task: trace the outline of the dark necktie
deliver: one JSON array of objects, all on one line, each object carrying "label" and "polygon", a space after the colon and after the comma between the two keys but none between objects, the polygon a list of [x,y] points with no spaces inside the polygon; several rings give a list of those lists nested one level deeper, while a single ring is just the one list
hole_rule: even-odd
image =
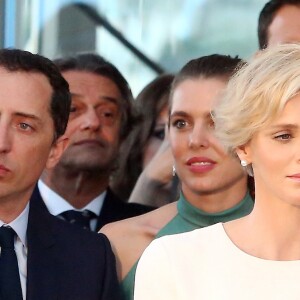
[{"label": "dark necktie", "polygon": [[96,214],[92,212],[87,210],[82,211],[68,210],[70,211],[66,211],[60,214],[64,219],[70,223],[85,229],[91,230],[90,223],[91,220],[98,217],[97,216]]},{"label": "dark necktie", "polygon": [[22,300],[22,291],[19,272],[17,257],[15,252],[14,245],[14,238],[16,234],[12,228],[2,226],[0,229],[0,244],[1,248],[0,265],[0,300]]}]

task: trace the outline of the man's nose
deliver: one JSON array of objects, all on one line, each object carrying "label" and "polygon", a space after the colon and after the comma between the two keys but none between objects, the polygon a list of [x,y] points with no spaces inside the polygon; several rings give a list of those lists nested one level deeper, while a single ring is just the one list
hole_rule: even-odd
[{"label": "man's nose", "polygon": [[85,113],[83,116],[82,122],[81,129],[85,130],[88,129],[96,131],[99,129],[101,124],[100,119],[97,114],[94,108],[89,108]]},{"label": "man's nose", "polygon": [[6,153],[10,151],[11,149],[12,142],[12,138],[10,133],[9,131],[9,127],[5,124],[2,123],[4,122],[0,122],[0,153]]}]

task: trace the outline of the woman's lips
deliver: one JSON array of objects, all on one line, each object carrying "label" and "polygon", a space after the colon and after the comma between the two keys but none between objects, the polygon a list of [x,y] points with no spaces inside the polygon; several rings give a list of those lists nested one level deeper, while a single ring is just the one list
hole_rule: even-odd
[{"label": "woman's lips", "polygon": [[186,163],[186,164],[191,172],[199,173],[203,173],[211,171],[216,166],[216,162],[206,157],[193,157],[189,159],[188,159]]},{"label": "woman's lips", "polygon": [[300,182],[300,173],[296,173],[298,174],[294,174],[287,176],[287,177],[293,180],[298,181]]}]

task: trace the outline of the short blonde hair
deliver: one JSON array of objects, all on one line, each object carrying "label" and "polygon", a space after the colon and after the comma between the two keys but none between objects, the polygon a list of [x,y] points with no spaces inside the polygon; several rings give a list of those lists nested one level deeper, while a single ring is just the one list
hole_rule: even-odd
[{"label": "short blonde hair", "polygon": [[225,147],[228,151],[234,153],[236,148],[245,144],[250,141],[253,136],[258,130],[272,121],[281,112],[288,100],[295,96],[300,91],[300,44],[286,44],[261,51],[249,64],[241,68],[231,79],[220,102],[216,107],[213,113],[216,129],[216,134]]}]

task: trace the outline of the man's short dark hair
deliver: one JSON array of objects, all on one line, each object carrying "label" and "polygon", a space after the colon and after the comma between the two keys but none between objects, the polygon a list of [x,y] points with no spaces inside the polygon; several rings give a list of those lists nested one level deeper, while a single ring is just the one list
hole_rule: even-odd
[{"label": "man's short dark hair", "polygon": [[55,131],[54,136],[54,141],[60,136],[64,134],[68,121],[70,110],[71,100],[69,90],[69,86],[65,79],[61,75],[58,69],[52,61],[40,55],[17,49],[0,49],[0,66],[11,72],[19,72],[17,71],[26,72],[41,73],[47,78],[53,90],[50,105],[50,113],[54,123],[54,127]]},{"label": "man's short dark hair", "polygon": [[264,5],[264,6],[260,13],[258,21],[258,31],[259,49],[263,49],[267,48],[268,44],[268,38],[269,40],[268,33],[269,27],[273,20],[276,14],[283,6],[288,5],[292,5],[299,6],[300,8],[300,0],[272,0],[268,2]]},{"label": "man's short dark hair", "polygon": [[132,93],[130,88],[126,80],[117,68],[113,64],[109,62],[99,55],[92,53],[83,53],[72,56],[58,59],[54,60],[54,62],[62,73],[68,71],[74,70],[75,71],[84,71],[92,73],[98,75],[103,76],[111,80],[118,88],[122,97],[122,101],[119,102],[119,106],[121,111],[121,124],[120,139],[123,140],[128,134],[131,131],[132,127],[136,122],[136,117],[133,111],[132,103],[133,99]]}]

